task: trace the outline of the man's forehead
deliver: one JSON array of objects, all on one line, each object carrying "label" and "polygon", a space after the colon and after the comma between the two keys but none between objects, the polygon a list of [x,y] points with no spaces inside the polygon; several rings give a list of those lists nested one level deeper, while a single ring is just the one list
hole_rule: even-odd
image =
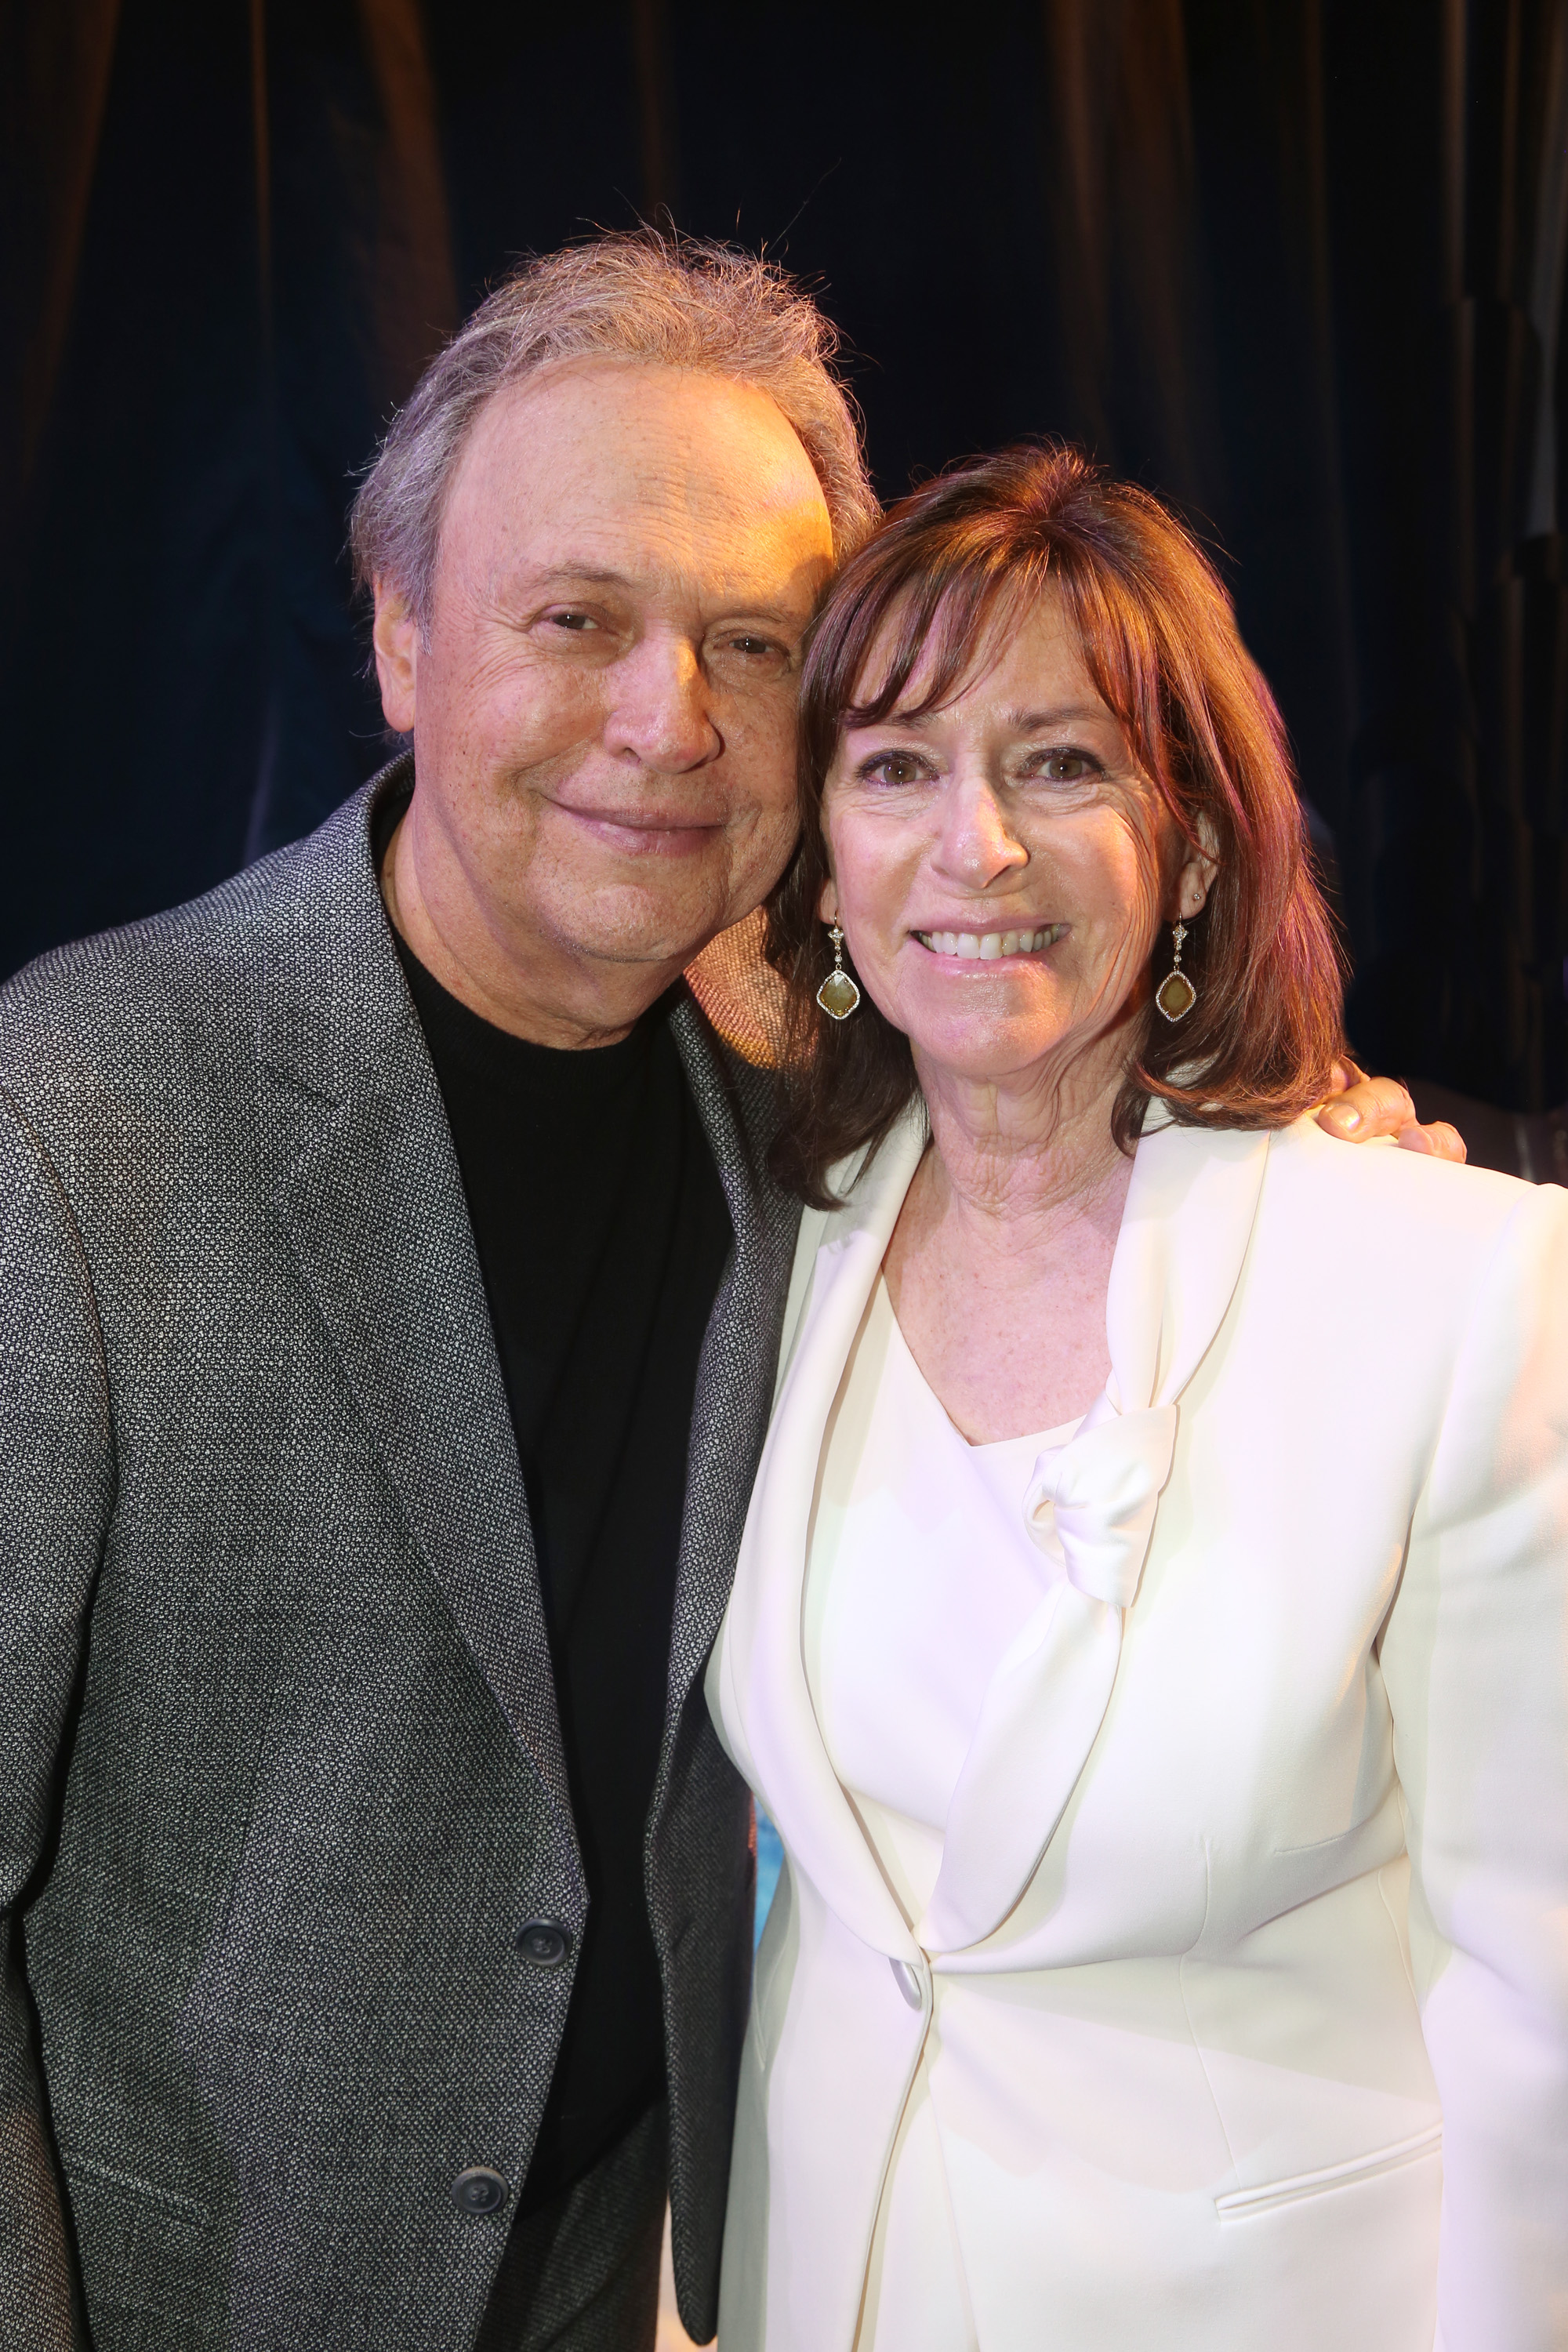
[{"label": "man's forehead", "polygon": [[496,394],[480,415],[472,439],[481,469],[526,476],[543,495],[590,492],[595,485],[638,486],[652,499],[678,487],[698,499],[759,499],[776,508],[825,506],[820,484],[796,430],[766,391],[723,377],[656,363],[596,361],[556,367]]},{"label": "man's forehead", "polygon": [[493,565],[640,575],[658,571],[719,568],[738,580],[795,569],[805,551],[831,552],[831,528],[821,488],[803,445],[769,396],[751,387],[675,369],[597,362],[559,371],[497,395],[479,419],[453,490],[448,517],[462,537],[489,541]]}]

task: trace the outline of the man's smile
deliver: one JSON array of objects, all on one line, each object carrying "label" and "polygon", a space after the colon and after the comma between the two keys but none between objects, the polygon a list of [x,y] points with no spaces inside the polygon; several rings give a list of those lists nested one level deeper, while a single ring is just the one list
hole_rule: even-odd
[{"label": "man's smile", "polygon": [[690,856],[710,847],[725,830],[727,819],[662,812],[643,813],[576,806],[556,799],[552,804],[565,816],[622,855],[646,857]]}]

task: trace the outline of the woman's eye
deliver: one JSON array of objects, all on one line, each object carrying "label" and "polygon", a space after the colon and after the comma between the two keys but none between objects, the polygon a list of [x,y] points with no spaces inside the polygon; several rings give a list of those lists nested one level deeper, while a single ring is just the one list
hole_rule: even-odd
[{"label": "woman's eye", "polygon": [[923,780],[926,772],[924,763],[910,753],[895,751],[879,755],[862,765],[859,773],[864,780],[893,785],[910,784]]},{"label": "woman's eye", "polygon": [[1060,750],[1040,755],[1034,772],[1047,781],[1072,782],[1082,781],[1098,772],[1098,763],[1089,755],[1077,751]]}]

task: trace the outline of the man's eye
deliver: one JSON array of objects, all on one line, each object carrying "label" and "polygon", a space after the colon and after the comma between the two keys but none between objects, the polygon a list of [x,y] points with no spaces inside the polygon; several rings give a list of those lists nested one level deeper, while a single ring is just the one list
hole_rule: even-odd
[{"label": "man's eye", "polygon": [[783,675],[789,667],[790,658],[788,648],[777,641],[757,634],[742,632],[715,642],[710,658],[737,661],[750,676],[775,677]]},{"label": "man's eye", "polygon": [[583,613],[568,610],[547,614],[550,625],[574,633],[584,633],[596,629],[599,625],[593,617]]}]

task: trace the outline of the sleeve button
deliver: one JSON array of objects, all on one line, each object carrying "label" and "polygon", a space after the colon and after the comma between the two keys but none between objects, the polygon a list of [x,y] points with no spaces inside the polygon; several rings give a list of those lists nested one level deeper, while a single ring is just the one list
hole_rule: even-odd
[{"label": "sleeve button", "polygon": [[509,2189],[506,2179],[492,2168],[480,2166],[468,2168],[459,2174],[453,2185],[453,2201],[458,2211],[466,2215],[485,2216],[500,2211],[508,2201]]},{"label": "sleeve button", "polygon": [[534,1966],[545,1969],[556,1969],[566,1960],[571,1948],[571,1936],[559,1923],[537,1918],[523,1924],[517,1932],[517,1946],[521,1955]]}]

